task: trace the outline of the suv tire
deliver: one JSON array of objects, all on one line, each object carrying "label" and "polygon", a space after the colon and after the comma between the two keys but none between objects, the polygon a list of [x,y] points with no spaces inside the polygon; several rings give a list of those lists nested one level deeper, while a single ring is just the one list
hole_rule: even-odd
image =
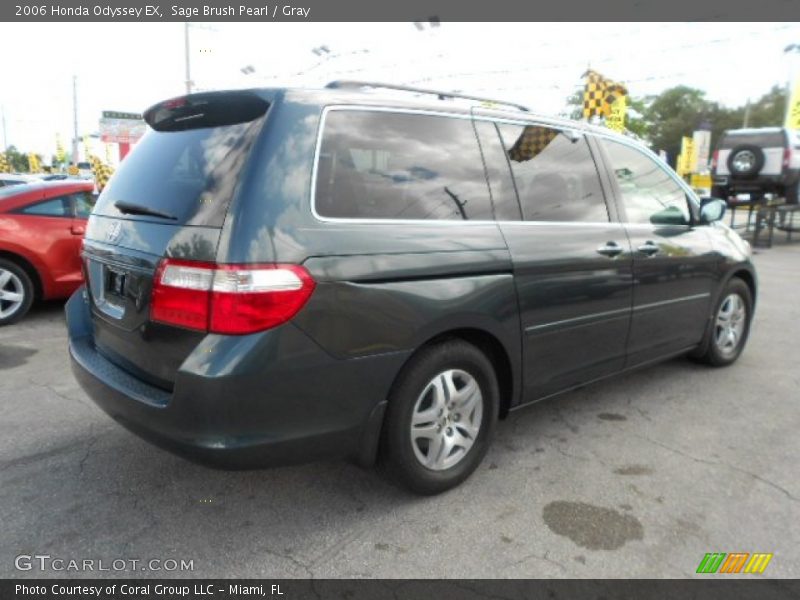
[{"label": "suv tire", "polygon": [[380,459],[385,472],[394,480],[415,493],[429,495],[440,493],[458,485],[474,471],[485,456],[495,429],[499,411],[499,389],[493,365],[483,352],[463,340],[454,339],[421,349],[402,370],[390,394],[382,438]]},{"label": "suv tire", "polygon": [[697,351],[689,356],[699,361],[717,367],[730,365],[738,359],[747,341],[753,313],[753,305],[752,294],[748,285],[740,278],[734,277],[727,283],[720,296],[711,315],[704,339]]},{"label": "suv tire", "polygon": [[34,287],[30,277],[26,271],[15,262],[7,259],[0,259],[0,326],[11,324],[20,320],[28,311],[32,305],[34,293]]},{"label": "suv tire", "polygon": [[[747,144],[743,144],[732,149],[727,160],[727,167],[733,178],[750,178],[754,177],[760,172],[764,165],[765,157],[762,149],[755,145]],[[753,157],[752,165],[748,168],[740,170],[735,168],[736,157],[749,152]]]}]

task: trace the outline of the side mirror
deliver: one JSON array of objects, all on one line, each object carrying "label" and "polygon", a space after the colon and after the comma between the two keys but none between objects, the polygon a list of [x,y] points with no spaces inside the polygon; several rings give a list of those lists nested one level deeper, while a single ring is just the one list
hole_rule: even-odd
[{"label": "side mirror", "polygon": [[670,226],[679,226],[688,224],[683,211],[677,207],[672,206],[666,208],[651,215],[650,222],[655,225]]},{"label": "side mirror", "polygon": [[702,198],[700,206],[700,224],[709,224],[721,220],[726,212],[727,204],[724,200],[716,198]]}]

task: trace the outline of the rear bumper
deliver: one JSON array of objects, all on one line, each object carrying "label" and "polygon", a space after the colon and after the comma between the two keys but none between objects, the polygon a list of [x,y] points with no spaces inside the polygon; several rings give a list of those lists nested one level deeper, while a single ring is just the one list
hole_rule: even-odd
[{"label": "rear bumper", "polygon": [[797,182],[799,172],[795,171],[791,171],[780,175],[761,175],[751,178],[738,178],[727,175],[712,175],[712,184],[717,187],[725,187],[730,189],[732,193],[738,191],[742,192],[757,191],[773,191],[782,189]]},{"label": "rear bumper", "polygon": [[149,385],[105,358],[94,348],[88,302],[81,287],[68,301],[66,310],[72,370],[78,382],[98,406],[130,431],[161,447],[189,459],[215,467],[235,469],[258,468],[348,456],[369,464],[376,448],[386,399],[392,380],[406,358],[405,352],[353,360],[334,360],[300,330],[291,324],[250,336],[207,336],[184,362],[176,376],[173,392]]}]

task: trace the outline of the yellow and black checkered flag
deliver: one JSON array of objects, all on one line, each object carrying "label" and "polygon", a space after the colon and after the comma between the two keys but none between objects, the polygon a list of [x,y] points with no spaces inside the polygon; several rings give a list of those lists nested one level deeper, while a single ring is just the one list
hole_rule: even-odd
[{"label": "yellow and black checkered flag", "polygon": [[8,161],[6,157],[5,153],[0,153],[0,173],[11,173],[11,166]]},{"label": "yellow and black checkered flag", "polygon": [[539,126],[526,126],[512,148],[508,152],[509,159],[519,162],[527,161],[532,159],[544,150],[547,145],[560,133],[557,130]]},{"label": "yellow and black checkered flag", "polygon": [[90,160],[95,177],[95,180],[98,192],[102,192],[107,183],[114,171],[110,166],[104,163],[95,155],[91,155]]},{"label": "yellow and black checkered flag", "polygon": [[583,117],[587,119],[595,115],[599,116],[608,117],[610,113],[612,104],[621,96],[628,96],[627,88],[623,85],[607,79],[595,71],[589,70],[582,76],[586,79],[584,93]]}]

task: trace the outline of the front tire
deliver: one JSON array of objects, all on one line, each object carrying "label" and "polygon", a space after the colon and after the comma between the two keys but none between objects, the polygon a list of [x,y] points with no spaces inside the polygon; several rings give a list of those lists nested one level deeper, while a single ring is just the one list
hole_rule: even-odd
[{"label": "front tire", "polygon": [[29,310],[33,301],[34,289],[33,284],[27,272],[16,263],[6,259],[0,259],[0,326],[11,324],[21,319]]},{"label": "front tire", "polygon": [[738,278],[732,278],[725,287],[717,303],[706,333],[700,354],[693,357],[703,362],[717,367],[730,365],[737,360],[743,350],[748,338],[753,311],[753,303],[752,294],[748,285],[742,280]]},{"label": "front tire", "polygon": [[460,484],[476,469],[486,454],[497,422],[499,410],[499,388],[492,363],[478,348],[462,340],[450,340],[421,349],[402,370],[390,394],[381,447],[381,461],[387,474],[406,488],[418,494],[429,495],[440,493]]}]

